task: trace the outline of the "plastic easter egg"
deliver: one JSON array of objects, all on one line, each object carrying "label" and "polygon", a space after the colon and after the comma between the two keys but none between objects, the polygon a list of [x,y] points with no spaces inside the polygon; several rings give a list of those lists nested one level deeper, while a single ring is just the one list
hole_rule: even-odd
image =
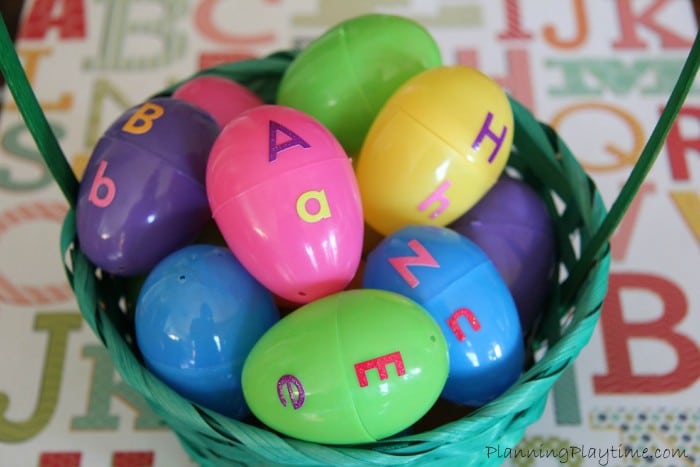
[{"label": "plastic easter egg", "polygon": [[230,121],[248,109],[265,104],[262,100],[253,92],[241,84],[223,77],[212,75],[202,75],[188,81],[180,86],[173,92],[172,97],[187,101],[210,113],[222,129]]},{"label": "plastic easter egg", "polygon": [[517,380],[523,368],[524,360],[524,346],[519,319],[512,297],[495,267],[480,248],[465,237],[447,228],[432,226],[409,226],[387,237],[368,257],[362,286],[396,292],[414,300],[426,309],[439,324],[449,346],[450,364],[449,374],[442,397],[450,401],[470,406],[480,406],[499,396]]},{"label": "plastic easter egg", "polygon": [[289,436],[308,441],[330,444],[344,444],[370,442],[393,435],[408,427],[426,413],[438,398],[447,377],[448,364],[447,345],[438,326],[426,311],[414,302],[396,294],[377,290],[352,290],[331,295],[305,305],[282,319],[261,338],[250,353],[244,365],[242,377],[244,396],[253,414],[269,427]]},{"label": "plastic easter egg", "polygon": [[352,156],[359,151],[370,125],[385,102],[407,79],[425,70],[442,64],[439,47],[428,31],[421,25],[407,18],[385,14],[367,14],[341,22],[310,43],[293,61],[283,76],[278,90],[277,103],[293,107],[312,115],[333,132],[347,152]]},{"label": "plastic easter egg", "polygon": [[210,212],[204,184],[208,154],[220,130],[211,116],[190,103],[170,98],[156,98],[129,109],[110,126],[98,142],[91,156],[79,189],[76,211],[77,234],[83,251],[93,263],[108,272],[119,275],[135,275],[145,273],[168,254],[192,242],[210,218]]},{"label": "plastic easter egg", "polygon": [[407,225],[447,225],[468,210],[492,187],[504,169],[511,149],[514,126],[512,111],[506,94],[494,80],[472,68],[458,65],[433,68],[410,79],[390,98],[377,116],[370,129],[357,161],[357,174],[367,223],[380,233],[387,235]]},{"label": "plastic easter egg", "polygon": [[136,341],[147,367],[163,381],[182,396],[200,405],[239,420],[249,414],[241,389],[241,372],[244,361],[257,339],[280,318],[271,296],[240,264],[226,247],[199,244],[186,247],[173,253],[160,262],[147,277],[138,298],[135,320]]},{"label": "plastic easter egg", "polygon": [[553,226],[548,210],[535,191],[522,181],[504,174],[478,203],[453,223],[449,227],[470,239],[482,249],[494,264],[509,289],[517,307],[524,332],[528,332],[539,315],[543,310],[552,288],[556,264],[556,247]]},{"label": "plastic easter egg", "polygon": [[350,160],[331,133],[313,118],[297,110],[283,106],[265,105],[250,110],[227,125],[212,148],[207,169],[207,191],[214,218],[228,245],[244,266],[271,291],[282,298],[297,303],[304,303],[343,289],[355,274],[361,254],[364,226],[359,191]]}]

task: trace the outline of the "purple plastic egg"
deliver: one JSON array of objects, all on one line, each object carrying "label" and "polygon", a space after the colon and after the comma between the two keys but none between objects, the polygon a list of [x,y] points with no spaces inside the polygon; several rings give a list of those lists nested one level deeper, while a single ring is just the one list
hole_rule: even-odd
[{"label": "purple plastic egg", "polygon": [[497,182],[474,207],[454,222],[449,227],[465,236],[481,247],[494,264],[504,280],[514,299],[524,332],[529,331],[538,315],[542,310],[551,291],[556,263],[556,247],[552,221],[545,205],[534,190],[522,181],[503,174]]},{"label": "purple plastic egg", "polygon": [[200,232],[211,216],[204,183],[205,171],[209,151],[221,128],[208,113],[185,101],[164,97],[149,100],[126,111],[107,130],[98,142],[87,165],[80,187],[76,209],[77,232],[82,250],[95,265],[110,273],[126,276],[145,273],[168,254],[192,242]]}]

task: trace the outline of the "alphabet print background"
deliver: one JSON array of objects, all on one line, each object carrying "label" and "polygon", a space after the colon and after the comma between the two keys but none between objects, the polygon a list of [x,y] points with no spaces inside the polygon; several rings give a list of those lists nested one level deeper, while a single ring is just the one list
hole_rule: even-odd
[{"label": "alphabet print background", "polygon": [[[542,120],[552,123],[597,182],[607,204],[613,201],[658,117],[697,30],[691,3],[679,0],[459,1],[385,0],[381,1],[291,0],[34,0],[25,2],[16,47],[51,124],[75,170],[80,174],[98,137],[121,112],[171,82],[212,64],[302,46],[338,21],[369,11],[394,13],[412,17],[426,26],[440,43],[445,62],[474,65],[495,78]],[[700,87],[691,93],[656,164],[612,241],[613,266],[601,321],[591,341],[552,392],[543,418],[529,429],[520,447],[538,449],[567,447],[681,449],[686,455],[675,459],[609,458],[609,465],[697,465],[700,460],[700,288]],[[62,271],[58,246],[59,226],[67,207],[42,162],[6,89],[0,125],[0,356],[0,466],[190,466],[176,439],[114,371],[105,352],[82,320]],[[558,459],[503,459],[513,465],[559,465]],[[576,465],[597,465],[599,460],[577,456],[568,460]]]}]

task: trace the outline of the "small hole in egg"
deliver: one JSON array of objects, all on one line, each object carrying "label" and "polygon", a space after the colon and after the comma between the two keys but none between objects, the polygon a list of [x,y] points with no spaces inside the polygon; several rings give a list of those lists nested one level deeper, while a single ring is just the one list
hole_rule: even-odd
[{"label": "small hole in egg", "polygon": [[436,340],[436,336],[432,335],[430,337],[431,342],[435,342]]},{"label": "small hole in egg", "polygon": [[128,306],[126,298],[122,296],[122,297],[119,298],[118,302],[118,306],[121,312],[123,313],[127,313],[128,309]]},{"label": "small hole in egg", "polygon": [[298,293],[299,296],[305,297],[307,294],[306,292],[300,291]]},{"label": "small hole in egg", "polygon": [[179,278],[178,278],[180,282],[185,282],[186,278],[186,276],[184,275],[180,275]]}]

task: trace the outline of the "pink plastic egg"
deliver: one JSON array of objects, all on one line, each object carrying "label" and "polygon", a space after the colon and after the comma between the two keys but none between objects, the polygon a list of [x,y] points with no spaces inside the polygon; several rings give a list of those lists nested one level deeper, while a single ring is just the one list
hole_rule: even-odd
[{"label": "pink plastic egg", "polygon": [[245,268],[273,293],[292,302],[305,303],[341,290],[349,283],[355,274],[360,260],[364,225],[359,191],[350,160],[333,135],[315,119],[295,109],[274,105],[264,105],[250,110],[229,123],[219,136],[211,150],[206,177],[207,194],[214,218],[229,247]]},{"label": "pink plastic egg", "polygon": [[248,109],[265,104],[262,100],[254,93],[244,86],[231,80],[218,76],[203,75],[195,78],[178,87],[171,97],[187,101],[210,113],[222,128],[230,121]]}]

